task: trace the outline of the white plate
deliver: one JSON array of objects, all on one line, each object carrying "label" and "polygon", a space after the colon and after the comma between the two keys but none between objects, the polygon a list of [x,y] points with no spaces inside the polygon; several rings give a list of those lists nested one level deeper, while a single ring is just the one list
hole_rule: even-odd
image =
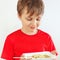
[{"label": "white plate", "polygon": [[27,58],[31,58],[32,55],[40,54],[41,55],[47,55],[51,57],[49,58],[32,58],[32,60],[51,60],[56,58],[56,56],[47,51],[43,52],[39,52],[31,53],[24,53],[23,55],[27,60]]}]

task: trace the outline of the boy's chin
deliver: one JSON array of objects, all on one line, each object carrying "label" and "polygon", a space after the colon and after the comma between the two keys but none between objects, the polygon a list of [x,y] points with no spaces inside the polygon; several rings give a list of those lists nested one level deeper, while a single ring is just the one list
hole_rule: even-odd
[{"label": "boy's chin", "polygon": [[36,32],[38,30],[36,29],[31,29],[30,31],[32,32]]}]

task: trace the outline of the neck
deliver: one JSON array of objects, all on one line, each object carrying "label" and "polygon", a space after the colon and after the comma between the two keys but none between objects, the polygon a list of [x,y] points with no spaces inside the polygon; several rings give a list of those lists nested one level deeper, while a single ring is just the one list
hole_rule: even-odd
[{"label": "neck", "polygon": [[37,29],[33,31],[30,31],[23,28],[21,28],[21,31],[28,35],[33,35],[37,33]]}]

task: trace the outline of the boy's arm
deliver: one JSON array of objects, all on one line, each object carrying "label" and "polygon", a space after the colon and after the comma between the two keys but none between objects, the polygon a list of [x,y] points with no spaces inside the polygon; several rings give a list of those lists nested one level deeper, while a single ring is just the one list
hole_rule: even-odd
[{"label": "boy's arm", "polygon": [[49,51],[53,54],[57,56],[58,54],[55,47],[54,43],[51,37],[49,35],[48,41],[49,39],[48,47],[48,51]]},{"label": "boy's arm", "polygon": [[13,48],[13,45],[10,38],[12,38],[8,36],[5,41],[3,49],[1,56],[1,58],[8,60],[14,60],[12,59],[14,54]]}]

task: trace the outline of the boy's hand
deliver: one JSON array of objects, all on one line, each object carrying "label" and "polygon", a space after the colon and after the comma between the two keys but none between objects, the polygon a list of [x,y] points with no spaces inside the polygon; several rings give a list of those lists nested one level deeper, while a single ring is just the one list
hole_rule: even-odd
[{"label": "boy's hand", "polygon": [[57,55],[57,53],[55,50],[53,51],[50,52],[54,55]]},{"label": "boy's hand", "polygon": [[32,60],[32,58],[26,58],[22,55],[20,58],[20,60]]},{"label": "boy's hand", "polygon": [[23,57],[24,58],[20,58],[20,60],[32,60],[32,58],[29,58],[27,59]]}]

